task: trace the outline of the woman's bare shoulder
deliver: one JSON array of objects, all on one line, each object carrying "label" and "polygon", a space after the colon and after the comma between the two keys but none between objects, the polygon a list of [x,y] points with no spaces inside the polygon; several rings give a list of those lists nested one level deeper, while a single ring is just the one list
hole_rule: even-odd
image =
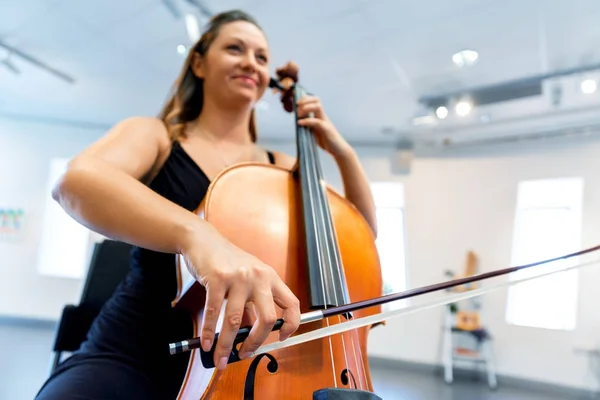
[{"label": "woman's bare shoulder", "polygon": [[104,162],[125,172],[137,179],[145,180],[154,173],[170,150],[172,143],[165,125],[160,119],[142,116],[136,116],[127,118],[118,122],[103,136],[74,158],[73,165],[90,162]]}]

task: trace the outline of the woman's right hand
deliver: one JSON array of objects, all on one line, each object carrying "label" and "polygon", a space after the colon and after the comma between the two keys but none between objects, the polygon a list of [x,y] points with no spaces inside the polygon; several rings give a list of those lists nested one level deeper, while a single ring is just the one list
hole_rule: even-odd
[{"label": "woman's right hand", "polygon": [[240,358],[249,358],[267,338],[277,320],[275,304],[283,310],[284,323],[279,332],[279,340],[285,340],[296,331],[300,323],[300,315],[299,300],[281,279],[273,268],[233,244],[217,233],[208,241],[206,236],[191,241],[187,249],[181,252],[187,268],[197,281],[204,286],[207,292],[200,337],[202,347],[206,352],[211,349],[216,331],[216,327],[224,301],[227,297],[225,313],[214,355],[215,366],[221,370],[225,368],[246,310],[246,306],[250,301],[253,307],[255,321],[248,336],[239,350]]}]

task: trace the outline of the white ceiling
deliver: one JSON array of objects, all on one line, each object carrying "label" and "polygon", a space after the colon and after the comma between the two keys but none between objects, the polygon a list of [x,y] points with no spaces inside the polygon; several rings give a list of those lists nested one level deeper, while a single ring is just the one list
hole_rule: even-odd
[{"label": "white ceiling", "polygon": [[[551,106],[547,96],[476,109],[471,116],[457,121],[451,118],[433,125],[413,126],[413,118],[423,113],[417,100],[420,96],[500,82],[600,62],[600,0],[594,0],[369,0],[307,0],[300,2],[284,2],[273,0],[204,0],[204,4],[214,12],[240,7],[254,15],[267,33],[272,49],[273,69],[291,59],[299,63],[301,83],[322,98],[327,111],[342,133],[352,140],[369,141],[389,140],[407,132],[424,138],[465,133],[481,134],[483,128],[506,132],[508,120],[523,122],[535,114],[557,116],[557,109]],[[76,78],[75,84],[69,84],[13,55],[12,61],[22,72],[16,76],[0,66],[0,113],[83,121],[109,125],[130,115],[156,115],[184,59],[175,51],[178,44],[189,44],[183,19],[174,18],[162,0],[4,0],[0,2],[0,40]],[[569,125],[597,119],[600,95],[583,97],[576,90],[577,81],[567,81],[563,108]],[[291,116],[283,112],[276,98],[267,92],[265,99],[269,107],[259,112],[260,136],[271,138],[292,138],[293,128]],[[466,48],[478,51],[480,56],[475,66],[459,69],[451,62],[452,53]],[[171,0],[184,12],[200,13],[183,0]],[[574,111],[595,107],[584,116]],[[487,124],[481,123],[482,112],[490,118]],[[383,133],[384,128],[390,128],[393,133]]]}]

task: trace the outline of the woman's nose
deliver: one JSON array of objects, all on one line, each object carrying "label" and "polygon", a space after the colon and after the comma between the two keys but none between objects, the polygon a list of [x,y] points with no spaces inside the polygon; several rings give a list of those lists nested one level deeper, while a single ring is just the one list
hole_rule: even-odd
[{"label": "woman's nose", "polygon": [[251,52],[247,52],[242,58],[242,66],[246,68],[250,69],[254,71],[257,70],[257,64],[256,57]]}]

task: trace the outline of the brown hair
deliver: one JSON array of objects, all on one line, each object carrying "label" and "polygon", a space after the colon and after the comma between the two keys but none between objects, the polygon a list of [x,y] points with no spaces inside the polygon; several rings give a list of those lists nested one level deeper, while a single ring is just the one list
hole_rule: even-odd
[{"label": "brown hair", "polygon": [[[181,73],[173,85],[172,94],[159,114],[160,118],[166,126],[172,141],[185,137],[186,124],[198,118],[202,110],[203,102],[203,80],[197,77],[192,70],[191,65],[195,52],[204,57],[210,46],[214,41],[223,25],[238,21],[245,21],[253,24],[262,30],[254,18],[241,10],[232,10],[215,15],[209,20],[207,28],[199,40],[191,49],[184,63]],[[249,125],[251,140],[256,143],[257,135],[254,109],[251,113]]]}]

